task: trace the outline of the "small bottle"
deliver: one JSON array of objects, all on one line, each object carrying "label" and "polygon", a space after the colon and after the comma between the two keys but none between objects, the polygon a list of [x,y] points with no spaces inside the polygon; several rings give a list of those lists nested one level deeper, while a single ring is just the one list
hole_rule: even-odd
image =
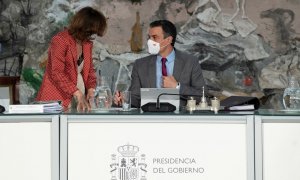
[{"label": "small bottle", "polygon": [[211,101],[211,110],[217,112],[218,112],[220,108],[220,100],[216,97],[214,97]]},{"label": "small bottle", "polygon": [[188,111],[192,111],[196,110],[196,101],[193,97],[189,97],[189,99],[187,101],[187,106],[186,106]]},{"label": "small bottle", "polygon": [[286,88],[285,89],[283,95],[283,104],[285,109],[297,109],[299,105],[298,98],[300,98],[300,97],[296,97],[298,96],[299,84],[296,78],[297,77],[291,76],[289,79],[288,87]]}]

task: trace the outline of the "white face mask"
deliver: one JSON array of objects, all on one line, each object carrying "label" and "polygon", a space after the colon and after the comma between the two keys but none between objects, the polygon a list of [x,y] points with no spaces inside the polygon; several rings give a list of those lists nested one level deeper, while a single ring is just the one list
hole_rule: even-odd
[{"label": "white face mask", "polygon": [[[147,41],[148,48],[148,52],[151,54],[154,54],[155,55],[159,53],[161,47],[162,48],[163,48],[167,46],[168,44],[164,46],[160,47],[160,43],[154,41],[150,39]],[[165,39],[162,41],[163,42]]]},{"label": "white face mask", "polygon": [[148,39],[147,44],[148,48],[148,52],[151,54],[155,54],[154,55],[159,53],[160,49],[160,43],[154,41],[150,39]]}]

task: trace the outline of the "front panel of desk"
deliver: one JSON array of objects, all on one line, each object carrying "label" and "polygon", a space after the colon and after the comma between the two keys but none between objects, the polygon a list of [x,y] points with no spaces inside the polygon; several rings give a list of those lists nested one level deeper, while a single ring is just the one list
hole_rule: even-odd
[{"label": "front panel of desk", "polygon": [[0,118],[0,180],[59,180],[59,115],[24,115],[1,115]]},{"label": "front panel of desk", "polygon": [[214,180],[218,179],[227,180],[254,180],[254,155],[253,116],[200,116],[178,115],[61,115],[60,165],[61,169],[60,174],[60,180],[80,180],[84,179],[107,180],[199,180]]},{"label": "front panel of desk", "polygon": [[277,116],[255,116],[255,149],[256,162],[256,180],[300,180],[300,116]]}]

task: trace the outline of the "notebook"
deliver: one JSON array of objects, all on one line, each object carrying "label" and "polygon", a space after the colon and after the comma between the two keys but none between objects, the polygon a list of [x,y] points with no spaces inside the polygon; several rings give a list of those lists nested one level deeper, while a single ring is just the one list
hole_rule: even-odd
[{"label": "notebook", "polygon": [[245,96],[231,96],[225,99],[220,102],[221,106],[228,110],[253,110],[258,109],[260,104],[259,99],[255,97]]},{"label": "notebook", "polygon": [[147,103],[152,102],[157,102],[157,98],[160,94],[164,93],[173,94],[178,94],[176,95],[163,95],[159,97],[160,102],[167,102],[174,105],[177,108],[175,109],[179,109],[180,97],[179,93],[179,89],[173,88],[141,88],[141,106],[142,106]]}]

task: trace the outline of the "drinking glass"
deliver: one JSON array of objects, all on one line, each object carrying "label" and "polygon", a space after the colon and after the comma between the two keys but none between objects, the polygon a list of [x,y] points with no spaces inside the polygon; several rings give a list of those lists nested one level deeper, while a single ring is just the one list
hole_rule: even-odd
[{"label": "drinking glass", "polygon": [[131,92],[129,91],[123,91],[121,92],[122,102],[122,110],[125,111],[130,111],[131,107]]}]

